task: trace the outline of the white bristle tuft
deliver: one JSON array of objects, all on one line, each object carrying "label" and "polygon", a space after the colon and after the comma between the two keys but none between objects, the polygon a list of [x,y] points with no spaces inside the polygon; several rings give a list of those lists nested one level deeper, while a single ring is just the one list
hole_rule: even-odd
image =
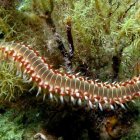
[{"label": "white bristle tuft", "polygon": [[79,97],[80,95],[80,93],[78,92],[76,92],[76,97]]},{"label": "white bristle tuft", "polygon": [[114,110],[114,106],[111,104],[110,103],[110,107],[113,111]]},{"label": "white bristle tuft", "polygon": [[32,81],[32,77],[28,80],[24,80],[24,83],[31,83]]},{"label": "white bristle tuft", "polygon": [[115,101],[116,104],[120,105],[120,102],[119,101]]},{"label": "white bristle tuft", "polygon": [[26,74],[27,73],[27,69],[26,68],[23,72],[23,74]]},{"label": "white bristle tuft", "polygon": [[72,103],[75,104],[75,100],[73,96],[70,97],[72,98],[70,98]]},{"label": "white bristle tuft", "polygon": [[26,74],[23,74],[22,76],[24,81],[27,81],[28,77]]},{"label": "white bristle tuft", "polygon": [[36,86],[35,87],[35,83],[29,91],[30,92],[34,90]]},{"label": "white bristle tuft", "polygon": [[137,103],[133,100],[130,101],[135,104]]},{"label": "white bristle tuft", "polygon": [[58,104],[58,100],[57,95],[56,97],[54,94],[53,98]]},{"label": "white bristle tuft", "polygon": [[61,94],[60,96],[60,100],[63,105],[64,102],[64,98]]},{"label": "white bristle tuft", "polygon": [[95,97],[94,99],[97,104],[99,102]]},{"label": "white bristle tuft", "polygon": [[126,110],[126,107],[121,103],[120,102],[120,106],[124,109]]},{"label": "white bristle tuft", "polygon": [[87,100],[90,99],[86,96],[84,96],[86,101]]},{"label": "white bristle tuft", "polygon": [[80,97],[78,100],[78,105],[81,106],[82,105],[82,101]]},{"label": "white bristle tuft", "polygon": [[100,102],[99,104],[99,108],[102,112],[103,110],[103,108]]},{"label": "white bristle tuft", "polygon": [[43,97],[43,102],[45,100],[46,94],[44,94]]},{"label": "white bristle tuft", "polygon": [[49,96],[52,101],[53,98],[53,94],[51,93],[50,92]]},{"label": "white bristle tuft", "polygon": [[88,104],[89,102],[89,106],[92,110],[93,109],[93,105],[91,101],[89,100]]},{"label": "white bristle tuft", "polygon": [[41,87],[39,85],[38,91],[36,95],[36,98],[41,92]]},{"label": "white bristle tuft", "polygon": [[74,75],[78,76],[82,73],[80,72],[79,72]]}]

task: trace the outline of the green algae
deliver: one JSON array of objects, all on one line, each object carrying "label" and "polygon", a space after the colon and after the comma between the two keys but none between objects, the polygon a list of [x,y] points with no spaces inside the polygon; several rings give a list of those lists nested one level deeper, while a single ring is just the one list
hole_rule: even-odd
[{"label": "green algae", "polygon": [[137,107],[138,111],[138,115],[133,118],[134,120],[134,121],[133,125],[132,125],[130,130],[128,134],[122,137],[121,140],[139,140],[140,138],[140,132],[139,134],[140,126],[140,105],[139,101],[137,102],[135,103],[137,103],[135,107],[134,105],[131,109],[136,109]]},{"label": "green algae", "polygon": [[0,69],[0,102],[2,102],[4,100],[14,100],[16,97],[20,96],[23,92],[27,90],[27,84],[26,87],[23,81],[22,77],[16,76],[16,71],[17,73],[16,67],[15,67],[13,62],[9,62],[9,65],[8,62],[2,61],[1,60]]},{"label": "green algae", "polygon": [[[30,111],[18,111],[14,109],[7,108],[3,110],[5,110],[5,113],[1,113],[0,118],[0,128],[1,126],[0,133],[0,139],[3,140],[33,140],[33,135],[34,137],[35,133],[41,129],[41,125],[40,124],[35,118],[33,114],[37,113],[37,112],[34,108],[33,110],[29,112]],[[28,116],[28,123],[26,122],[25,117],[26,116]],[[0,110],[2,110],[2,107],[0,107]],[[26,115],[27,114],[29,115]]]},{"label": "green algae", "polygon": [[23,128],[23,126],[16,123],[15,121],[11,120],[12,121],[8,120],[10,115],[11,118],[12,113],[13,112],[9,110],[9,111],[4,114],[5,115],[0,115],[0,128],[1,126],[0,133],[0,139],[3,140],[22,140],[22,135],[24,131]]}]

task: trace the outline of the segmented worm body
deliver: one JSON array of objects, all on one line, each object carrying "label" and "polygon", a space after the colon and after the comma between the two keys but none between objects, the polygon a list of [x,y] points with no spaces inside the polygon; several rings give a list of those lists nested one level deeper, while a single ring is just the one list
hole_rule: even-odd
[{"label": "segmented worm body", "polygon": [[30,46],[24,45],[21,43],[17,43],[11,42],[13,43],[1,43],[0,46],[0,50],[5,54],[8,56],[14,60],[12,61],[18,62],[22,70],[24,70],[24,74],[26,73],[30,77],[28,81],[30,82],[32,81],[37,84],[38,87],[38,91],[37,96],[41,91],[42,90],[47,92],[45,93],[44,94],[44,98],[47,93],[48,90],[49,92],[49,96],[52,100],[53,98],[57,99],[60,99],[61,102],[67,102],[71,101],[73,104],[77,103],[80,105],[85,105],[91,108],[98,107],[103,111],[103,107],[109,107],[114,110],[114,106],[117,104],[124,108],[124,103],[125,103],[139,97],[140,95],[140,76],[132,79],[128,81],[120,83],[113,83],[109,84],[101,82],[100,83],[92,80],[87,80],[82,77],[79,77],[76,75],[64,73],[52,69],[49,64],[47,64],[44,58],[39,56],[38,52],[34,51]]}]

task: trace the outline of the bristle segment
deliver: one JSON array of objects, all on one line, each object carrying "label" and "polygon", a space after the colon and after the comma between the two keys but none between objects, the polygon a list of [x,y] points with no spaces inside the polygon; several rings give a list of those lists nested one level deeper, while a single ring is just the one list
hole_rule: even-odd
[{"label": "bristle segment", "polygon": [[[13,58],[14,61],[19,63],[21,69],[24,69],[23,74],[23,79],[28,82],[35,82],[38,87],[37,97],[40,94],[42,89],[45,90],[47,89],[50,93],[49,95],[51,100],[55,99],[55,101],[58,95],[60,100],[63,104],[67,96],[73,104],[77,103],[79,106],[83,105],[85,101],[86,103],[91,109],[95,107],[96,106],[98,106],[100,110],[103,110],[104,106],[110,106],[110,108],[114,110],[116,104],[120,105],[121,107],[125,109],[125,107],[124,103],[131,101],[132,101],[136,98],[140,97],[140,76],[139,76],[125,82],[116,83],[118,82],[110,83],[106,82],[104,83],[97,81],[99,80],[92,81],[94,80],[88,80],[88,78],[78,77],[78,74],[69,74],[60,72],[57,70],[53,70],[51,66],[50,65],[46,63],[46,59],[43,57],[39,57],[39,52],[35,50],[33,50],[31,46],[27,45],[24,45],[24,43],[19,43],[15,44],[13,41],[9,46],[6,42],[5,44],[1,44],[0,50],[1,50],[7,55]],[[43,99],[45,99],[46,94],[45,93]],[[20,75],[20,72],[18,72],[17,75]]]}]

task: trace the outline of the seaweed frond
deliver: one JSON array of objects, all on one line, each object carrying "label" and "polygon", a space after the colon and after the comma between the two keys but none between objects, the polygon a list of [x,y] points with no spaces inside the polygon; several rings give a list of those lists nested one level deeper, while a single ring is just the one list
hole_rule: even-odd
[{"label": "seaweed frond", "polygon": [[2,101],[3,99],[8,100],[16,99],[14,98],[20,96],[23,92],[27,90],[27,84],[23,83],[23,79],[20,77],[16,75],[17,71],[16,68],[12,62],[7,63],[7,62],[4,61],[0,63],[0,100]]}]

